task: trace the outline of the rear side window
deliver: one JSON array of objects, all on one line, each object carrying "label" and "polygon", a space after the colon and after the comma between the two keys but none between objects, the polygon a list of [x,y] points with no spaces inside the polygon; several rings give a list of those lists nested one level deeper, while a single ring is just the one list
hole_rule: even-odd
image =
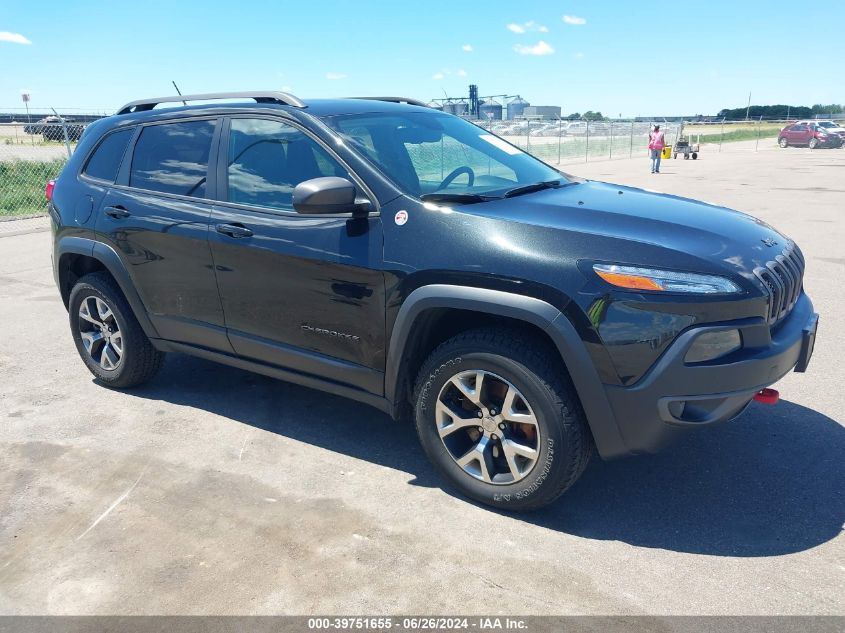
[{"label": "rear side window", "polygon": [[124,129],[107,135],[100,143],[88,161],[83,173],[90,177],[114,183],[125,151],[134,129]]},{"label": "rear side window", "polygon": [[206,179],[211,141],[215,126],[215,121],[189,121],[148,126],[143,129],[135,145],[130,173],[129,186],[138,188],[193,197],[206,197]]}]

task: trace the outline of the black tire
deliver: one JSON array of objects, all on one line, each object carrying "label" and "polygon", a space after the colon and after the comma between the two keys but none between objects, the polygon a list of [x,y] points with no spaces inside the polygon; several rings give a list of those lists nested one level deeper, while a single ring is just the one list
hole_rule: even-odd
[{"label": "black tire", "polygon": [[694,151],[691,155],[693,160],[697,160],[698,154],[695,152]]},{"label": "black tire", "polygon": [[690,155],[687,153],[684,154],[684,159],[687,160],[690,158]]},{"label": "black tire", "polygon": [[789,144],[787,139],[785,137],[781,137],[778,141],[778,145],[782,148],[787,148]]},{"label": "black tire", "polygon": [[[84,276],[77,281],[71,292],[69,300],[69,319],[73,338],[81,358],[91,373],[105,386],[120,389],[138,386],[148,381],[156,375],[164,361],[164,354],[154,348],[142,329],[124,296],[111,276],[103,272],[96,272]],[[121,356],[113,369],[106,369],[88,352],[83,341],[82,327],[90,327],[79,314],[83,302],[98,298],[106,304],[113,315],[113,322],[121,335]]]},{"label": "black tire", "polygon": [[[417,432],[424,451],[439,472],[463,494],[484,504],[512,511],[526,511],[539,508],[552,502],[574,484],[583,472],[592,456],[594,445],[581,405],[561,360],[548,350],[548,344],[530,335],[507,329],[485,328],[463,333],[441,344],[425,361],[418,375],[414,391],[414,406]],[[456,461],[439,436],[434,408],[444,385],[460,373],[469,370],[488,372],[507,381],[517,388],[536,419],[536,447],[538,456],[533,466],[522,479],[508,483],[487,483],[468,474]],[[477,432],[474,424],[467,432]]]}]

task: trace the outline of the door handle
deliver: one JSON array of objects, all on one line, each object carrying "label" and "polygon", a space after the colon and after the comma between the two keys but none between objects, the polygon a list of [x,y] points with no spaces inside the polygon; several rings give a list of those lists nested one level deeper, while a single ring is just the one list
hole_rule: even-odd
[{"label": "door handle", "polygon": [[240,224],[219,224],[215,227],[217,232],[234,238],[243,238],[250,237],[254,234],[250,229]]},{"label": "door handle", "polygon": [[123,219],[128,217],[131,215],[129,211],[124,208],[120,206],[110,206],[106,207],[104,211],[106,215],[115,219]]}]

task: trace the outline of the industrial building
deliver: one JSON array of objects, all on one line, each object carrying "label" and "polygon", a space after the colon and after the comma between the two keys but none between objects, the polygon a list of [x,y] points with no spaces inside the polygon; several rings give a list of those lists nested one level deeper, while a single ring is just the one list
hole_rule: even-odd
[{"label": "industrial building", "polygon": [[491,120],[555,120],[561,117],[561,106],[533,106],[519,95],[510,95],[504,94],[479,97],[478,86],[473,84],[469,86],[469,93],[467,97],[449,97],[431,100],[430,107],[441,110],[450,114],[472,119]]}]

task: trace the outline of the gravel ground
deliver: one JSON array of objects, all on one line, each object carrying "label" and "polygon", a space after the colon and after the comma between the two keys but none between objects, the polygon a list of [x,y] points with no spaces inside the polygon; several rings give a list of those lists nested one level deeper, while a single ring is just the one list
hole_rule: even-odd
[{"label": "gravel ground", "polygon": [[130,392],[112,392],[95,384],[77,356],[50,269],[50,236],[42,223],[18,235],[0,235],[0,320],[7,334],[0,358],[0,614],[404,614],[845,614],[845,434],[842,395],[845,336],[836,326],[842,303],[841,277],[845,272],[845,151],[773,150],[738,144],[730,151],[703,150],[699,161],[665,161],[660,175],[649,175],[647,160],[621,160],[567,167],[581,175],[707,199],[746,210],[779,227],[800,243],[807,257],[806,287],[821,315],[820,336],[809,374],[792,374],[778,384],[783,400],[775,408],[754,404],[738,421],[694,434],[661,455],[593,463],[576,486],[554,506],[534,514],[512,517],[469,503],[442,486],[419,451],[413,430],[361,404],[195,359],[171,356],[155,382]]}]

